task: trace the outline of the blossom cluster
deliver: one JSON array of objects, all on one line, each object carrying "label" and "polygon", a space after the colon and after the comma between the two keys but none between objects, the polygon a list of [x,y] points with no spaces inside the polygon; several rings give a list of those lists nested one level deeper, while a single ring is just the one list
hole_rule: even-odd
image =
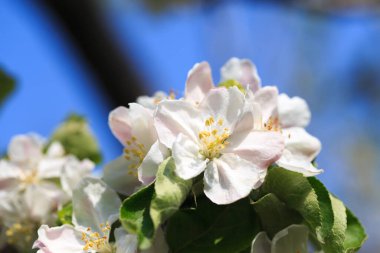
[{"label": "blossom cluster", "polygon": [[[286,94],[280,94],[275,86],[262,86],[255,65],[247,59],[231,58],[221,69],[221,79],[218,85],[214,84],[209,64],[205,62],[198,63],[189,71],[183,98],[175,99],[173,94],[169,95],[159,92],[153,97],[140,97],[136,103],[130,103],[128,108],[120,106],[110,113],[109,122],[112,132],[125,147],[123,155],[105,169],[104,180],[120,193],[129,194],[140,184],[146,185],[154,181],[158,167],[170,154],[174,158],[176,175],[186,180],[203,176],[204,190],[205,195],[216,204],[229,204],[245,197],[254,189],[258,188],[263,183],[268,167],[275,163],[288,170],[299,172],[307,176],[314,176],[322,172],[312,164],[321,148],[319,140],[306,132],[305,127],[309,124],[311,115],[308,106],[302,98],[296,97],[289,98]],[[131,182],[135,176],[138,180]]]},{"label": "blossom cluster", "polygon": [[[312,117],[307,104],[301,97],[290,97],[273,86],[263,86],[254,63],[245,59],[231,58],[221,69],[219,83],[214,83],[208,62],[198,63],[189,71],[182,98],[174,93],[158,92],[151,97],[139,97],[136,103],[118,107],[109,113],[109,128],[123,146],[122,155],[106,164],[100,177],[90,175],[95,165],[87,157],[99,158],[96,148],[90,147],[95,143],[80,120],[74,119],[55,136],[63,143],[52,140],[47,144],[37,135],[17,135],[10,143],[7,157],[0,161],[0,221],[3,241],[15,247],[21,252],[30,252],[31,247],[41,253],[207,253],[211,252],[230,253],[308,252],[311,243],[317,252],[334,253],[356,252],[367,238],[364,229],[350,210],[314,177],[324,171],[316,166],[315,160],[321,149],[321,142],[305,130]],[[85,131],[80,140],[77,133],[78,128]],[[68,151],[78,151],[77,158]]]}]

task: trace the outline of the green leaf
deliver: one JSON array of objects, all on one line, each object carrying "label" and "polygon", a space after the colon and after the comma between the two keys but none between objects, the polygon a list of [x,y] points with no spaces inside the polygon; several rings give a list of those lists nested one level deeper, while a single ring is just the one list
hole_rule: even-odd
[{"label": "green leaf", "polygon": [[302,217],[295,211],[290,209],[273,194],[269,193],[263,197],[253,204],[255,210],[259,216],[261,223],[263,228],[271,239],[278,232],[293,224],[297,224],[302,222]]},{"label": "green leaf", "polygon": [[178,177],[175,173],[175,165],[173,157],[168,157],[159,167],[157,173],[155,185],[155,192],[150,208],[150,214],[153,221],[154,226],[155,230],[171,216],[177,211],[188,195],[191,189],[192,185],[192,180],[184,180]]},{"label": "green leaf", "polygon": [[342,202],[330,195],[322,183],[315,178],[307,178],[298,173],[285,170],[279,167],[275,167],[270,169],[260,192],[262,196],[271,192],[288,207],[297,211],[303,218],[311,230],[318,240],[322,248],[325,253],[341,253],[345,252],[344,248],[346,225],[346,210]]},{"label": "green leaf", "polygon": [[151,200],[152,200],[154,192],[154,185],[152,184],[141,189],[123,201],[120,211],[120,220],[122,225],[128,232],[133,234],[137,234],[140,249],[148,249],[152,244],[153,239],[154,235],[154,225],[149,213]]},{"label": "green leaf", "polygon": [[66,204],[62,209],[58,211],[57,216],[58,214],[58,225],[68,224],[72,224],[72,217],[73,209],[72,202]]},{"label": "green leaf", "polygon": [[4,101],[14,89],[15,87],[15,83],[14,79],[7,74],[2,70],[0,68],[0,107]]},{"label": "green leaf", "polygon": [[74,114],[65,119],[67,120],[59,126],[54,133],[51,138],[51,142],[56,141],[60,142],[64,147],[66,152],[74,155],[81,159],[87,158],[91,160],[96,163],[101,162],[101,155],[99,147],[97,141],[91,131],[86,120],[82,117]]},{"label": "green leaf", "polygon": [[346,208],[347,224],[347,228],[345,234],[345,236],[344,247],[347,253],[357,252],[361,247],[366,240],[367,236],[365,231],[358,219],[356,218],[350,210]]},{"label": "green leaf", "polygon": [[166,238],[172,253],[239,253],[249,248],[254,237],[260,230],[259,222],[252,206],[247,198],[241,200],[229,205],[217,205],[213,203],[206,197],[199,197],[197,208],[180,210],[169,219],[167,229]]}]

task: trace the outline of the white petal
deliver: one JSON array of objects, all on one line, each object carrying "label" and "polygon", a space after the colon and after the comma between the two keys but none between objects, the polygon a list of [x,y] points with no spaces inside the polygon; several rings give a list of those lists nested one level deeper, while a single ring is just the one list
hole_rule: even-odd
[{"label": "white petal", "polygon": [[201,109],[209,114],[209,116],[213,116],[216,120],[220,118],[226,121],[227,127],[231,127],[236,123],[240,116],[243,112],[245,107],[245,101],[243,93],[236,87],[226,88],[222,87],[220,88],[211,90],[206,97],[202,102],[200,106]]},{"label": "white petal", "polygon": [[59,227],[54,227],[50,228],[46,225],[42,225],[38,230],[38,239],[34,242],[33,249],[39,249],[37,253],[84,253],[83,248],[85,244],[81,239],[81,233],[73,228],[73,227],[68,225],[64,225]]},{"label": "white petal", "polygon": [[65,152],[64,147],[58,142],[53,142],[49,147],[46,154],[47,154],[48,157],[55,158],[64,156]]},{"label": "white petal", "polygon": [[155,179],[158,168],[159,165],[168,157],[170,153],[168,149],[157,141],[151,146],[151,147],[149,151],[146,155],[139,168],[138,169],[138,177],[141,182],[146,185],[154,181]]},{"label": "white petal", "polygon": [[126,141],[130,139],[132,135],[131,130],[129,115],[129,111],[126,107],[120,106],[110,112],[109,117],[109,125],[112,132],[117,139],[124,145],[125,145]]},{"label": "white petal", "polygon": [[291,128],[283,129],[283,135],[285,138],[285,149],[289,150],[296,159],[303,160],[310,162],[316,158],[319,153],[321,149],[321,144],[319,140],[313,136],[306,132],[306,130],[300,127],[293,127]]},{"label": "white petal", "polygon": [[240,83],[244,86],[249,85],[249,87],[252,91],[256,91],[260,87],[261,81],[257,71],[256,67],[250,60],[246,59],[231,58],[230,60],[226,62],[224,66],[221,69],[221,81],[234,80],[238,81]]},{"label": "white petal", "polygon": [[255,185],[260,179],[259,172],[260,170],[253,164],[232,154],[223,154],[220,158],[216,159],[209,163],[205,171],[204,178],[204,191],[207,197],[213,202],[217,204],[230,204],[249,195],[249,194]]},{"label": "white petal", "polygon": [[69,156],[71,157],[68,157],[63,167],[61,175],[61,183],[62,187],[71,198],[73,189],[77,187],[82,178],[86,177],[91,175],[92,170],[95,168],[95,164],[91,161],[87,159],[80,161],[75,157],[73,156]]},{"label": "white petal", "polygon": [[292,171],[300,173],[307,177],[311,176],[315,176],[323,172],[323,170],[321,169],[315,168],[311,162],[311,161],[304,160],[294,157],[290,151],[288,150],[284,150],[283,154],[280,159],[276,162],[279,166]]},{"label": "white petal", "polygon": [[271,253],[271,242],[265,232],[261,232],[257,234],[252,242],[251,253]]},{"label": "white petal", "polygon": [[12,139],[8,149],[8,154],[11,161],[19,163],[33,163],[39,160],[42,155],[43,141],[41,137],[37,135],[33,134],[26,135],[17,135]]},{"label": "white petal", "polygon": [[38,177],[41,178],[56,178],[60,177],[64,165],[66,161],[66,158],[43,158],[45,159],[41,159],[37,166],[38,170]]},{"label": "white petal", "polygon": [[164,101],[159,104],[154,118],[154,122],[160,142],[169,148],[172,148],[173,143],[179,133],[181,133],[197,141],[199,129],[204,126],[203,125],[201,112],[196,107],[189,103],[185,101],[177,101]]},{"label": "white petal", "polygon": [[199,104],[204,98],[210,89],[212,89],[214,86],[211,74],[211,68],[207,62],[202,62],[194,65],[192,69],[189,71],[188,76],[186,83],[185,94],[185,99],[194,103]]},{"label": "white petal", "polygon": [[283,151],[284,147],[284,138],[279,132],[269,131],[258,131],[254,130],[256,131],[252,131],[247,135],[234,134],[228,139],[229,143],[226,148],[223,152],[228,153],[234,153],[242,158],[247,160],[251,162],[256,166],[262,169],[267,169],[267,167],[279,159]]},{"label": "white petal", "polygon": [[304,127],[308,125],[310,121],[311,115],[310,111],[307,104],[305,100],[299,97],[294,97],[290,98],[285,94],[280,94],[278,101],[278,110],[280,122],[283,128],[294,127]]},{"label": "white petal", "polygon": [[296,252],[303,253],[308,253],[308,228],[303,225],[292,225],[277,233],[272,240],[272,253],[292,253]]},{"label": "white petal", "polygon": [[0,160],[0,190],[9,190],[14,188],[18,186],[19,182],[19,178],[21,177],[22,173],[22,172],[16,165],[4,160]]},{"label": "white petal", "polygon": [[102,233],[100,224],[105,224],[107,221],[111,225],[118,217],[121,202],[117,194],[102,181],[100,179],[92,178],[84,178],[79,185],[73,192],[73,198],[72,202],[73,206],[73,224],[76,226],[85,228],[90,227],[92,231]]},{"label": "white petal", "polygon": [[141,186],[141,183],[136,176],[129,174],[129,169],[130,163],[123,157],[125,156],[120,156],[120,157],[111,162],[104,167],[103,175],[102,178],[110,187],[116,191],[125,195],[130,195],[135,191],[137,187]]},{"label": "white petal", "polygon": [[256,91],[256,92],[253,97],[253,102],[259,104],[261,109],[263,122],[264,121],[265,123],[271,116],[276,118],[277,114],[278,96],[278,91],[277,87],[273,86],[266,86]]},{"label": "white petal", "polygon": [[138,242],[137,235],[127,234],[127,232],[122,228],[117,228],[114,233],[115,235],[115,239],[116,253],[137,253]]},{"label": "white petal", "polygon": [[154,110],[159,102],[163,101],[163,100],[167,99],[168,95],[164,92],[160,91],[157,91],[152,97],[146,96],[140,96],[136,99],[137,103],[149,109],[150,109]]},{"label": "white petal", "polygon": [[199,152],[199,145],[195,142],[189,138],[181,134],[179,134],[176,140],[173,145],[172,155],[175,161],[176,167],[176,174],[180,177],[186,180],[193,178],[202,173],[206,167],[208,160],[203,157]]}]

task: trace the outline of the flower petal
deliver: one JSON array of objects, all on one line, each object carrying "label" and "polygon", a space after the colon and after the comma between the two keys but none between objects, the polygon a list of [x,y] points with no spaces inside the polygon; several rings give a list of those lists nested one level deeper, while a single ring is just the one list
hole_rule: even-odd
[{"label": "flower petal", "polygon": [[72,192],[77,186],[81,180],[83,178],[91,175],[92,170],[95,168],[95,164],[91,161],[87,159],[80,161],[75,157],[73,156],[69,156],[66,161],[62,169],[61,176],[61,183],[62,187],[65,191],[70,197],[72,196]]},{"label": "flower petal", "polygon": [[251,251],[251,253],[271,253],[271,242],[268,237],[266,233],[267,232],[261,232],[257,234],[252,242]]},{"label": "flower petal", "polygon": [[42,155],[43,141],[41,137],[35,134],[30,134],[26,135],[18,135],[13,138],[10,143],[8,150],[8,154],[11,161],[18,163],[33,163],[39,160]]},{"label": "flower petal", "polygon": [[132,135],[131,130],[129,115],[129,111],[126,107],[120,106],[110,112],[109,117],[109,125],[112,132],[117,139],[124,145],[125,145],[126,141],[130,139]]},{"label": "flower petal", "polygon": [[231,58],[230,60],[226,62],[224,66],[221,69],[221,81],[234,80],[238,81],[240,83],[244,86],[249,85],[249,88],[254,92],[259,89],[261,82],[259,75],[258,75],[256,67],[250,60],[246,59]]},{"label": "flower petal", "polygon": [[50,228],[46,225],[42,225],[38,230],[38,239],[34,242],[33,249],[40,249],[36,252],[41,253],[84,253],[83,248],[85,244],[81,239],[81,233],[69,225],[65,225],[58,227],[54,227]]},{"label": "flower petal", "polygon": [[292,253],[296,252],[303,253],[308,253],[308,235],[309,229],[304,225],[292,225],[277,233],[272,240],[272,251],[270,252],[277,253]]},{"label": "flower petal", "polygon": [[221,118],[226,121],[226,127],[232,127],[236,123],[240,116],[243,112],[245,107],[245,101],[243,93],[236,87],[226,88],[222,87],[220,88],[211,90],[207,95],[205,99],[201,102],[200,108],[208,114],[216,119]]},{"label": "flower petal", "polygon": [[319,153],[321,149],[321,144],[319,140],[315,137],[309,134],[304,128],[298,127],[283,129],[283,135],[285,138],[285,149],[289,150],[295,158],[301,160],[305,160],[310,162],[316,158]]},{"label": "flower petal", "polygon": [[259,104],[261,109],[263,122],[267,122],[270,117],[275,117],[277,116],[278,96],[278,91],[277,87],[273,86],[266,86],[256,91],[254,95],[253,96],[253,102]]},{"label": "flower petal", "polygon": [[64,147],[58,142],[53,142],[49,147],[46,153],[47,153],[47,156],[52,158],[56,158],[64,156],[65,152]]},{"label": "flower petal", "polygon": [[13,189],[18,186],[19,186],[19,178],[21,177],[22,173],[20,169],[17,166],[10,162],[4,160],[0,160],[0,191]]},{"label": "flower petal", "polygon": [[173,145],[172,153],[175,163],[176,167],[175,171],[178,176],[186,180],[193,178],[197,176],[203,172],[206,167],[208,160],[203,157],[199,152],[199,145],[195,142],[182,134],[179,134],[176,140]]},{"label": "flower petal", "polygon": [[207,197],[213,202],[217,204],[229,204],[245,197],[249,194],[255,185],[260,179],[259,172],[260,170],[253,164],[232,154],[224,154],[219,158],[214,160],[207,165],[204,176],[204,191]]},{"label": "flower petal", "polygon": [[311,176],[315,176],[323,172],[323,170],[321,169],[316,168],[311,162],[311,161],[301,159],[294,157],[290,151],[285,149],[280,159],[276,162],[279,166],[294,172],[302,173],[303,175],[307,177]]},{"label": "flower petal", "polygon": [[192,69],[189,71],[188,76],[186,83],[185,94],[185,99],[194,103],[199,104],[204,98],[210,89],[212,89],[214,86],[211,74],[211,68],[207,62],[202,62],[194,65]]},{"label": "flower petal", "polygon": [[155,179],[158,168],[159,165],[168,157],[170,153],[168,149],[157,141],[151,146],[151,147],[149,151],[146,155],[139,168],[138,169],[138,177],[140,181],[141,182],[146,185],[154,181]]},{"label": "flower petal", "polygon": [[135,191],[137,187],[141,186],[141,183],[136,176],[130,174],[128,168],[130,164],[124,157],[125,156],[121,156],[108,164],[104,167],[102,179],[114,190],[125,195],[130,195]]},{"label": "flower petal", "polygon": [[310,111],[307,104],[305,100],[299,97],[294,97],[290,98],[285,94],[280,94],[278,101],[278,110],[280,122],[283,128],[294,127],[304,127],[308,125],[310,121],[311,115]]},{"label": "flower petal", "polygon": [[116,253],[137,253],[138,242],[137,235],[129,234],[122,228],[117,228],[114,233],[115,235],[115,239]]},{"label": "flower petal", "polygon": [[196,107],[189,103],[185,101],[177,101],[164,101],[159,104],[156,111],[154,119],[154,125],[155,125],[160,143],[164,144],[166,147],[171,148],[178,134],[181,133],[193,139],[193,140],[197,140],[199,130],[203,125],[202,119],[200,115],[201,113]]},{"label": "flower petal", "polygon": [[149,109],[150,109],[154,110],[159,102],[160,102],[168,98],[168,94],[164,93],[166,92],[159,91],[157,92],[155,92],[153,96],[140,96],[136,99],[137,103]]},{"label": "flower petal", "polygon": [[73,224],[76,226],[86,228],[91,228],[91,231],[102,233],[102,230],[100,224],[104,224],[107,222],[111,225],[118,217],[121,202],[117,194],[102,181],[100,179],[92,178],[84,178],[79,185],[73,192],[73,197],[72,201],[73,207]]},{"label": "flower petal", "polygon": [[255,130],[246,135],[233,134],[228,140],[230,143],[223,152],[226,153],[234,153],[242,158],[251,162],[256,166],[261,169],[267,169],[269,165],[270,165],[279,159],[283,151],[284,147],[284,139],[280,132],[268,131],[259,131]]}]

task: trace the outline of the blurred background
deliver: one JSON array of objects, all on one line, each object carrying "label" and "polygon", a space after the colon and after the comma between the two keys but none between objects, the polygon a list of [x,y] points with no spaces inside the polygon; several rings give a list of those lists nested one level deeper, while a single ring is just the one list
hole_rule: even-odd
[{"label": "blurred background", "polygon": [[369,239],[361,251],[370,253],[379,252],[380,244],[380,172],[379,168],[380,160],[380,3],[376,0],[285,0],[272,1],[216,0],[181,1],[161,0],[130,1],[126,0],[3,0],[0,4],[0,67],[16,79],[18,88],[0,109],[0,153],[5,151],[11,136],[32,131],[48,136],[69,113],[75,112],[86,116],[103,149],[104,161],[110,161],[121,153],[121,147],[110,133],[107,123],[108,111],[119,105],[126,105],[140,95],[153,94],[155,90],[174,91],[181,97],[188,70],[197,62],[207,60],[212,65],[214,81],[219,81],[219,68],[232,56],[250,59],[256,63],[264,85],[278,85],[280,91],[306,98],[314,115],[308,131],[319,138],[324,146],[317,162],[326,172],[318,177],[357,214],[368,231]]}]

